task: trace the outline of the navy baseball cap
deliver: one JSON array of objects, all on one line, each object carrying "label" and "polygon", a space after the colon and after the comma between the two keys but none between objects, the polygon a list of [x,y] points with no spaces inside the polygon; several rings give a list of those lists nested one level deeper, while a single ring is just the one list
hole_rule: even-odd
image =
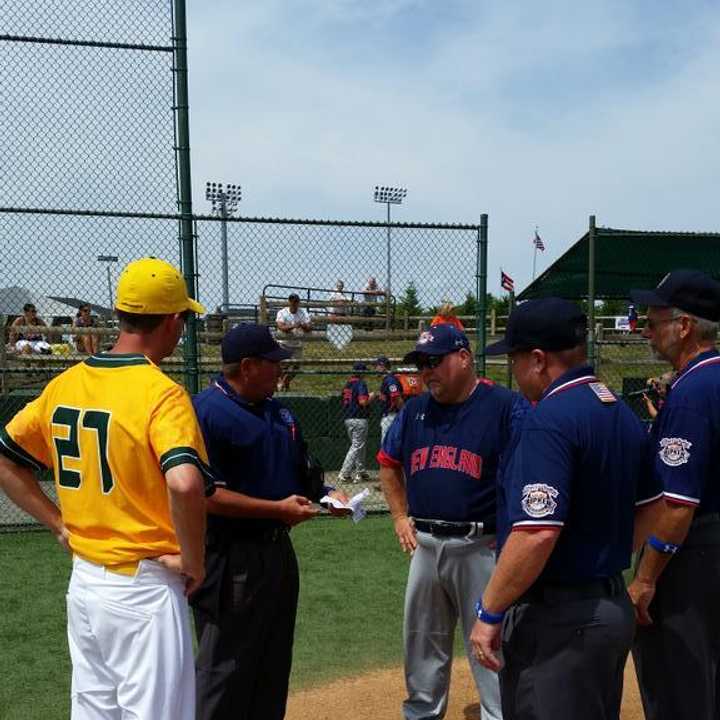
[{"label": "navy baseball cap", "polygon": [[353,371],[358,372],[363,372],[367,370],[367,368],[366,364],[361,362],[358,362],[353,364],[352,369]]},{"label": "navy baseball cap", "polygon": [[381,365],[385,367],[390,367],[391,364],[389,358],[385,356],[379,356],[375,362],[375,365]]},{"label": "navy baseball cap", "polygon": [[445,355],[463,349],[470,350],[470,344],[467,336],[453,325],[445,324],[439,324],[432,327],[419,336],[414,350],[406,354],[403,359],[404,362],[416,364],[418,357],[425,355]]},{"label": "navy baseball cap", "polygon": [[272,336],[267,325],[247,324],[236,325],[222,338],[221,353],[223,363],[234,363],[249,357],[257,357],[273,361],[278,361],[290,358],[293,353],[279,344]]},{"label": "navy baseball cap", "polygon": [[682,269],[670,272],[663,278],[654,290],[634,289],[630,291],[631,298],[634,302],[648,306],[665,307],[675,307],[701,318],[716,322],[720,319],[720,283],[705,273],[697,270]]},{"label": "navy baseball cap", "polygon": [[515,308],[508,319],[505,335],[503,339],[484,348],[486,355],[499,355],[524,350],[540,349],[547,351],[560,351],[576,347],[585,341],[587,320],[585,315],[575,303],[559,298],[552,297],[526,301]]}]

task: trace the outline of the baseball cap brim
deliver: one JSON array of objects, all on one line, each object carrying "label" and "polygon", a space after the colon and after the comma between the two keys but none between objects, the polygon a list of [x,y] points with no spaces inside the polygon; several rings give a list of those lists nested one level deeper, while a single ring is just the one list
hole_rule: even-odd
[{"label": "baseball cap brim", "polygon": [[423,356],[438,355],[445,355],[452,351],[445,350],[433,352],[428,350],[420,351],[414,350],[406,354],[403,358],[403,362],[409,363],[416,364],[418,358]]},{"label": "baseball cap brim", "polygon": [[633,302],[642,305],[660,307],[670,307],[671,303],[661,297],[653,290],[631,289],[630,296]]},{"label": "baseball cap brim", "polygon": [[518,349],[510,346],[505,339],[503,339],[495,343],[486,346],[485,351],[485,355],[497,355],[508,354],[513,352]]},{"label": "baseball cap brim", "polygon": [[187,309],[197,314],[205,314],[206,310],[202,304],[191,298],[188,298],[188,305]]}]

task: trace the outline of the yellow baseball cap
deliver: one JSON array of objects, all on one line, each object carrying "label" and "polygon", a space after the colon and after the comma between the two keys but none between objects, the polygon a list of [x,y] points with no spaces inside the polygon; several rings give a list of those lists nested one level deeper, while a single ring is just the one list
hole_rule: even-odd
[{"label": "yellow baseball cap", "polygon": [[135,314],[169,314],[183,312],[187,310],[200,314],[205,313],[205,307],[188,296],[185,280],[179,270],[163,260],[153,257],[146,257],[129,263],[122,272],[118,282],[115,305],[118,310]]}]

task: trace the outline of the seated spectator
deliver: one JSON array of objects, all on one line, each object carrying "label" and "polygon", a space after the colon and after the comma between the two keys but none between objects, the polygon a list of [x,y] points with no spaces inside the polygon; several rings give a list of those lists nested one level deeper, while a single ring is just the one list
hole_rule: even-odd
[{"label": "seated spectator", "polygon": [[344,283],[342,280],[338,280],[335,287],[335,291],[330,296],[328,300],[334,304],[328,307],[328,312],[330,316],[344,316],[349,314],[349,308],[347,307],[350,301],[347,295],[343,292],[344,288]]},{"label": "seated spectator", "polygon": [[[385,295],[385,292],[379,288],[375,277],[370,276],[363,290],[363,300],[365,304],[362,310],[362,315],[366,317],[374,317],[377,311],[376,306],[380,297]],[[373,330],[373,325],[370,323],[366,329]]]},{"label": "seated spectator", "polygon": [[20,316],[11,324],[9,336],[9,343],[14,346],[19,353],[28,354],[34,353],[43,354],[51,354],[51,347],[42,334],[26,330],[22,332],[14,328],[28,326],[47,327],[46,323],[37,316],[37,311],[35,307],[32,303],[26,303],[23,307],[23,315]]},{"label": "seated spectator", "polygon": [[[99,339],[98,335],[82,334],[75,335],[75,342],[78,352],[90,354],[95,354],[99,349]],[[81,328],[92,327],[96,327],[96,320],[91,314],[90,305],[81,305],[72,326]]]},{"label": "seated spectator", "polygon": [[431,327],[442,324],[447,324],[452,325],[462,332],[464,332],[464,327],[462,323],[455,313],[455,309],[453,304],[449,302],[445,302],[440,307],[437,313],[431,322]]},{"label": "seated spectator", "polygon": [[[300,307],[300,297],[293,292],[288,298],[289,305],[279,310],[276,316],[276,324],[280,340],[283,346],[292,351],[294,359],[301,359],[303,352],[302,339],[304,335],[310,333],[312,329],[311,319],[307,310]],[[278,391],[289,390],[291,381],[295,376],[299,368],[299,364],[291,364],[286,367],[277,384]]]}]

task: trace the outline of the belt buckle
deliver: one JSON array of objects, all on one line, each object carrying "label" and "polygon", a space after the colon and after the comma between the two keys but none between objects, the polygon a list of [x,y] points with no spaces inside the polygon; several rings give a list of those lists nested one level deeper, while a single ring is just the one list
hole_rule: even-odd
[{"label": "belt buckle", "polygon": [[483,523],[479,522],[469,521],[470,529],[464,537],[467,539],[470,539],[482,535]]}]

